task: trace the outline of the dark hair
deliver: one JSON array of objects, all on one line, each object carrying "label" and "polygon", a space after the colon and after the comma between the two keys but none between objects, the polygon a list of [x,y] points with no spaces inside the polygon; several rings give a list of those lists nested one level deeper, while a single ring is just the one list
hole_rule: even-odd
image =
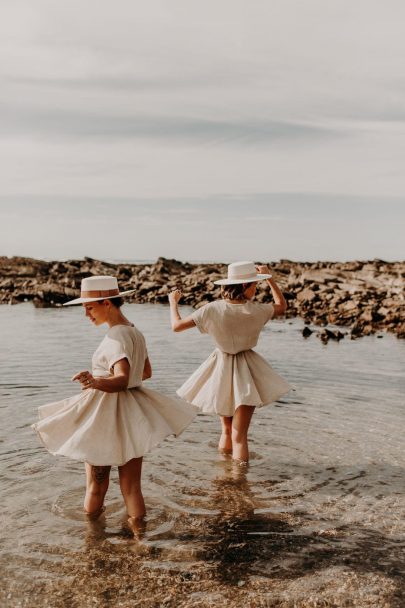
[{"label": "dark hair", "polygon": [[[106,300],[110,301],[112,305],[113,305],[117,308],[119,308],[123,305],[124,301],[122,297],[116,297],[114,298],[106,298]],[[104,299],[103,301],[105,301]]]},{"label": "dark hair", "polygon": [[246,300],[245,292],[246,288],[246,284],[233,284],[231,285],[223,285],[221,288],[221,295],[223,299],[234,300]]}]

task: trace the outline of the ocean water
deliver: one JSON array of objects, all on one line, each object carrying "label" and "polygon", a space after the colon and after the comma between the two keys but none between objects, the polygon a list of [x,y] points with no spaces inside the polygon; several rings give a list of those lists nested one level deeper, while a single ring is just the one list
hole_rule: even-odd
[{"label": "ocean water", "polygon": [[[250,433],[251,462],[248,468],[238,467],[216,451],[220,423],[213,417],[199,416],[179,439],[170,438],[144,458],[143,488],[148,511],[145,531],[133,540],[125,527],[125,513],[114,469],[104,516],[97,522],[87,522],[82,512],[84,481],[83,464],[47,454],[30,427],[38,406],[76,393],[78,387],[69,380],[78,370],[89,368],[91,356],[106,330],[94,327],[86,320],[82,308],[36,309],[29,304],[0,307],[1,356],[0,401],[0,488],[2,589],[0,599],[3,606],[210,606],[270,606],[349,605],[354,592],[360,605],[404,606],[405,498],[404,455],[405,343],[387,334],[323,345],[314,335],[304,341],[301,321],[273,321],[265,327],[257,349],[295,389],[275,405],[255,412]],[[172,394],[214,348],[209,337],[192,330],[177,335],[170,331],[168,306],[127,304],[123,312],[145,333],[154,372],[150,387]],[[307,604],[309,596],[324,598],[325,604]],[[337,596],[337,604],[326,603]]]}]

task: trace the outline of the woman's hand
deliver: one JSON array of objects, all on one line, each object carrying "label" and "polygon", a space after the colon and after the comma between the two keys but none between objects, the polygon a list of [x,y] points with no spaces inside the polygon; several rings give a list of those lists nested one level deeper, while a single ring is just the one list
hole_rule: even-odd
[{"label": "woman's hand", "polygon": [[80,372],[74,376],[71,380],[74,381],[79,381],[82,387],[82,391],[90,388],[96,388],[96,383],[97,381],[94,377],[89,371],[85,370]]},{"label": "woman's hand", "polygon": [[169,303],[172,304],[177,304],[183,295],[181,291],[182,290],[176,289],[171,292],[170,293],[168,297],[169,299]]},{"label": "woman's hand", "polygon": [[266,265],[256,265],[256,269],[259,274],[272,274],[272,272],[270,268]]},{"label": "woman's hand", "polygon": [[195,327],[195,323],[190,314],[190,316],[183,320],[180,315],[177,305],[183,294],[180,289],[174,289],[168,296],[170,304],[171,327],[174,332],[179,332],[190,328]]},{"label": "woman's hand", "polygon": [[146,380],[152,377],[152,369],[150,361],[148,357],[147,357],[144,364],[144,367],[142,376],[142,380]]},{"label": "woman's hand", "polygon": [[82,391],[90,388],[109,393],[119,392],[127,389],[128,387],[130,370],[130,365],[127,358],[123,358],[116,362],[111,369],[114,374],[109,377],[95,377],[88,371],[81,371],[72,378],[72,382],[78,380],[82,387]]}]

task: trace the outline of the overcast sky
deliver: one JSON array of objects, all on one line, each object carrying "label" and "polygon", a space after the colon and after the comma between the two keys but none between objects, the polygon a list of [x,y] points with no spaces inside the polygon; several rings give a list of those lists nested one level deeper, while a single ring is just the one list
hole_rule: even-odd
[{"label": "overcast sky", "polygon": [[1,73],[0,152],[0,254],[51,258],[92,256],[109,259],[152,259],[160,255],[185,259],[297,259],[404,258],[405,195],[405,80],[403,66],[405,51],[405,5],[402,0],[198,0],[118,0],[2,0],[0,7]]}]

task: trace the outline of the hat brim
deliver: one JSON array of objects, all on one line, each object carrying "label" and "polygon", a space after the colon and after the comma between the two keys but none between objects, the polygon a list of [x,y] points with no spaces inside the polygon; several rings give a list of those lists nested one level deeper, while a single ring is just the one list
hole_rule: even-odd
[{"label": "hat brim", "polygon": [[128,290],[120,293],[115,296],[104,297],[92,298],[77,298],[73,300],[63,303],[63,306],[77,305],[87,303],[109,299],[115,299],[113,298],[123,297],[132,294],[137,290],[134,289],[132,290]]},{"label": "hat brim", "polygon": [[271,278],[273,276],[270,274],[259,274],[255,277],[248,279],[222,279],[214,281],[214,284],[219,285],[223,285],[244,284],[252,282],[256,282],[267,279]]}]

